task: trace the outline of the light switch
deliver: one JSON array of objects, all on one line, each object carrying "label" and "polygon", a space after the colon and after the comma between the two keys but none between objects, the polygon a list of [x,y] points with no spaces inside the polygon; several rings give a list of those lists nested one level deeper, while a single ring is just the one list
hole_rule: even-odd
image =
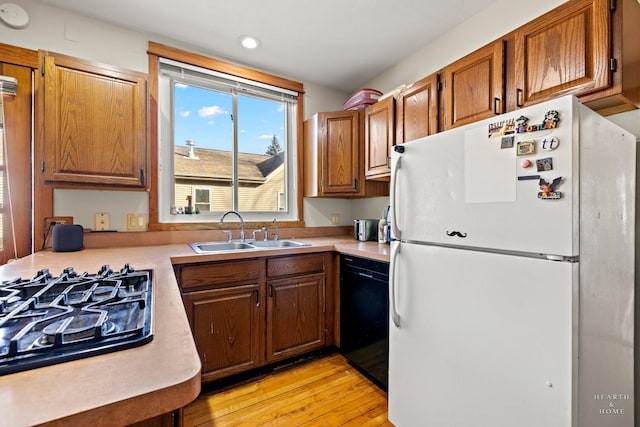
[{"label": "light switch", "polygon": [[129,213],[127,216],[127,231],[146,231],[146,223],[144,214]]}]

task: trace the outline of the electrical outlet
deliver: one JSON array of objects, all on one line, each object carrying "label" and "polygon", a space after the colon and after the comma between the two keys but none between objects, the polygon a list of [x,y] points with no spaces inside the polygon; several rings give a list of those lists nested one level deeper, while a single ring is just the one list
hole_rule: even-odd
[{"label": "electrical outlet", "polygon": [[95,230],[98,231],[102,231],[109,230],[110,228],[110,217],[109,213],[96,213],[95,216]]},{"label": "electrical outlet", "polygon": [[338,225],[340,222],[340,215],[337,213],[332,213],[331,216],[331,225]]},{"label": "electrical outlet", "polygon": [[142,231],[146,230],[145,218],[143,214],[137,214],[127,214],[127,231]]},{"label": "electrical outlet", "polygon": [[54,222],[57,224],[73,224],[73,217],[71,216],[56,216],[52,217],[45,217],[44,220],[44,229],[45,233],[49,228],[51,223]]}]

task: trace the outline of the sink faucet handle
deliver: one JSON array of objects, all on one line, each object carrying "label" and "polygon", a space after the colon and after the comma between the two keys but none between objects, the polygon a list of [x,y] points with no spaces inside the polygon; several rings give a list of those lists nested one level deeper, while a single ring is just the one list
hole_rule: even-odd
[{"label": "sink faucet handle", "polygon": [[263,240],[266,241],[268,240],[268,230],[266,226],[263,226],[261,229],[261,230],[263,233]]},{"label": "sink faucet handle", "polygon": [[278,229],[278,225],[277,220],[275,217],[273,220],[273,224],[275,224],[275,228],[276,228],[274,235],[274,239],[272,240],[278,240],[279,236]]},{"label": "sink faucet handle", "polygon": [[232,231],[226,230],[222,230],[222,232],[227,234],[227,241],[230,242],[232,240],[233,236],[233,235]]}]

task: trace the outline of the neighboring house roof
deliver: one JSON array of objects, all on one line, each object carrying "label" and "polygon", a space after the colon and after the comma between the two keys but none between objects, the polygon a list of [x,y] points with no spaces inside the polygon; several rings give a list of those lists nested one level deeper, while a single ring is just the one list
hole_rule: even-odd
[{"label": "neighboring house roof", "polygon": [[[188,158],[189,147],[181,146],[176,146],[174,153],[174,173],[176,177],[181,178],[216,180],[231,180],[232,174],[232,152],[228,151],[202,148],[193,148],[195,158]],[[282,152],[275,156],[263,154],[239,153],[238,170],[241,181],[262,182],[284,162],[284,153]]]}]

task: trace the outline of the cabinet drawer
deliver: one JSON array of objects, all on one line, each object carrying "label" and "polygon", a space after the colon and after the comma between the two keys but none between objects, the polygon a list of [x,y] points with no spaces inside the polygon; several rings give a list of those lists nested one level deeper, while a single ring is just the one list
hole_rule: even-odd
[{"label": "cabinet drawer", "polygon": [[201,287],[209,287],[217,285],[221,285],[260,280],[261,260],[257,259],[250,259],[248,260],[240,260],[228,262],[212,263],[193,265],[186,265],[181,267],[179,277],[179,282],[181,289]]},{"label": "cabinet drawer", "polygon": [[301,274],[317,272],[321,272],[325,270],[324,259],[324,254],[308,254],[306,255],[301,255],[271,258],[267,259],[267,277],[273,278],[271,277],[286,276],[296,274]]}]

